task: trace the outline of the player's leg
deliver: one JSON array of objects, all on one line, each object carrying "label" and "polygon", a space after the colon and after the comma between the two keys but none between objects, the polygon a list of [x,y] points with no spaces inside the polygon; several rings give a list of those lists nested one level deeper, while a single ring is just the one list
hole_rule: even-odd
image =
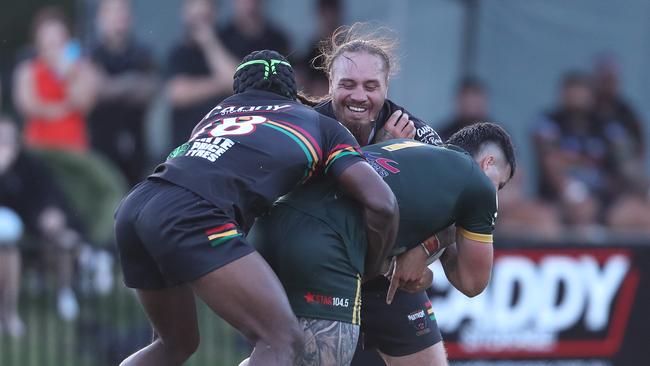
[{"label": "player's leg", "polygon": [[409,355],[396,357],[385,354],[380,351],[378,352],[387,366],[446,366],[448,365],[446,352],[442,340],[434,345],[426,348],[425,349]]},{"label": "player's leg", "polygon": [[[388,306],[385,301],[388,281],[382,278],[378,278],[365,284],[363,289],[362,328],[365,352],[376,349],[388,365],[446,365],[446,356],[441,340],[441,335],[428,297],[424,291],[414,294],[398,290],[392,304]],[[356,355],[352,365],[363,365],[362,355]]]},{"label": "player's leg", "polygon": [[[188,284],[197,295],[217,314],[233,325],[258,345],[251,358],[250,365],[291,365],[296,352],[301,346],[302,334],[297,319],[292,313],[282,287],[272,271],[264,261],[244,239],[235,221],[214,205],[182,187],[159,181],[148,181],[139,188],[143,193],[130,200],[134,191],[118,211],[116,222],[117,239],[127,286],[138,288],[157,288],[180,284]],[[120,236],[134,230],[136,238],[132,240]],[[122,212],[134,212],[123,221]],[[164,335],[159,333],[161,343],[165,343]],[[145,264],[148,270],[142,271]]]},{"label": "player's leg", "polygon": [[[328,366],[350,365],[358,337],[361,306],[361,286],[358,268],[351,264],[356,252],[347,247],[342,237],[320,220],[304,214],[288,206],[279,205],[274,207],[269,216],[258,219],[247,238],[257,248],[274,270],[286,291],[293,312],[298,316],[306,337],[305,354],[296,365],[305,366],[317,365]],[[357,264],[362,265],[364,255],[360,252]]]},{"label": "player's leg", "polygon": [[306,341],[302,358],[295,364],[299,366],[349,366],[353,357],[359,334],[359,326],[349,323],[330,320],[307,318],[299,318],[300,323],[305,332]]},{"label": "player's leg", "polygon": [[[139,216],[149,216],[153,222],[161,217],[152,212],[143,212],[142,208],[146,206],[150,199],[159,193],[159,186],[151,182],[146,182],[137,186],[121,204],[116,213],[115,232],[117,245],[125,283],[129,287],[137,289],[137,294],[157,336],[151,344],[132,355],[122,362],[123,366],[144,365],[180,365],[195,351],[199,343],[199,336],[194,295],[189,285],[168,286],[156,262],[147,249],[134,224]],[[161,228],[157,225],[149,229],[153,233],[161,233]],[[155,242],[161,247],[165,245],[163,238],[154,238]],[[145,230],[141,226],[139,231]]]},{"label": "player's leg", "polygon": [[122,362],[120,366],[158,365],[165,366],[181,365],[192,355],[198,347],[200,338],[198,328],[194,295],[191,288],[186,284],[161,290],[137,290],[137,294],[152,325],[157,336],[151,344],[135,353]]},{"label": "player's leg", "polygon": [[249,366],[266,365],[293,365],[296,358],[302,351],[304,336],[296,318],[292,312],[281,284],[271,269],[258,253],[252,252],[190,283],[195,292],[214,312],[227,321],[255,343],[255,348],[249,360]]}]

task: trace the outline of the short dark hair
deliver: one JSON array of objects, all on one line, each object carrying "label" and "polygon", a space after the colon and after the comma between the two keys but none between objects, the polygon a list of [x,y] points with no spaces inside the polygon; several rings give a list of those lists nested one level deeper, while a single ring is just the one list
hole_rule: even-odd
[{"label": "short dark hair", "polygon": [[514,175],[516,167],[516,162],[514,150],[509,134],[500,126],[494,123],[484,122],[480,122],[465,127],[455,133],[445,143],[457,146],[465,150],[473,157],[477,157],[485,143],[494,143],[502,150],[508,163],[511,167],[510,178]]},{"label": "short dark hair", "polygon": [[240,65],[238,66],[234,75],[233,88],[234,93],[240,93],[250,89],[256,89],[270,91],[295,100],[297,93],[297,88],[293,69],[285,57],[276,51],[270,50],[261,50],[259,51],[254,51],[244,57]]}]

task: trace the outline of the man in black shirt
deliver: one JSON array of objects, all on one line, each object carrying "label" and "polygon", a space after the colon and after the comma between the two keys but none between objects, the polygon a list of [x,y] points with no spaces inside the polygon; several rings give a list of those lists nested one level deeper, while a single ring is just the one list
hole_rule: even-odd
[{"label": "man in black shirt", "polygon": [[[396,68],[396,61],[392,51],[396,42],[359,23],[341,28],[331,36],[329,43],[322,47],[323,70],[328,75],[330,92],[327,98],[315,107],[317,111],[341,121],[352,133],[362,146],[397,138],[410,138],[424,143],[436,145],[441,143],[440,137],[428,124],[412,115],[402,107],[387,99],[389,77]],[[412,294],[402,291],[397,292],[390,307],[385,302],[388,284],[380,278],[365,283],[362,288],[361,327],[362,334],[352,365],[364,365],[380,363],[382,359],[390,365],[440,365],[446,363],[446,357],[437,323],[433,320],[426,324],[426,331],[416,331],[408,322],[408,314],[412,312],[429,311],[427,294],[423,291]],[[377,316],[380,312],[366,313],[369,308],[384,308],[383,317],[390,317],[391,322],[373,318],[368,324],[385,324],[381,327],[369,330],[364,327],[364,319]],[[408,265],[396,268],[393,279],[397,284],[408,279]],[[416,248],[401,255],[398,262],[420,254]],[[451,263],[456,257],[454,250],[445,255]],[[373,340],[364,345],[364,340]],[[379,352],[381,359],[377,356],[376,348]],[[456,235],[444,235],[451,238]]]},{"label": "man in black shirt", "polygon": [[131,36],[131,13],[129,0],[104,0],[100,3],[97,18],[99,41],[91,48],[91,58],[103,74],[102,88],[100,88],[98,101],[89,118],[92,147],[105,154],[122,172],[132,186],[142,178],[146,162],[146,145],[144,137],[144,121],[147,108],[155,90],[154,64],[150,50]]},{"label": "man in black shirt", "polygon": [[238,59],[255,50],[264,49],[273,49],[284,55],[289,54],[289,44],[288,39],[284,32],[272,24],[269,20],[264,17],[264,0],[237,0],[233,2],[234,15],[231,20],[224,28],[219,31],[219,36],[226,48]]},{"label": "man in black shirt", "polygon": [[232,93],[232,76],[236,66],[236,60],[223,44],[221,36],[217,36],[215,27],[216,11],[213,0],[185,0],[183,8],[183,18],[185,29],[183,39],[174,46],[169,56],[167,67],[167,94],[172,107],[172,146],[178,146],[187,140],[194,125],[216,104]]},{"label": "man in black shirt", "polygon": [[291,365],[302,352],[303,332],[291,310],[282,286],[268,265],[244,238],[254,219],[267,211],[276,199],[315,176],[327,175],[335,179],[342,189],[361,204],[365,213],[369,252],[367,273],[371,276],[379,273],[383,258],[391,248],[396,235],[398,218],[396,201],[390,189],[363,158],[354,139],[342,125],[295,101],[297,92],[292,66],[275,51],[255,51],[246,57],[236,70],[233,88],[236,94],[214,107],[195,128],[189,141],[176,148],[148,179],[136,186],[120,205],[116,214],[116,237],[126,285],[135,288],[159,338],[124,361],[123,365],[180,365],[197,349],[199,338],[194,299],[196,295],[256,344],[248,365]]},{"label": "man in black shirt", "polygon": [[478,79],[471,77],[465,77],[460,83],[457,90],[456,97],[455,115],[437,129],[442,139],[446,141],[451,135],[465,127],[478,122],[485,122],[491,120],[488,115],[488,96],[484,85]]}]

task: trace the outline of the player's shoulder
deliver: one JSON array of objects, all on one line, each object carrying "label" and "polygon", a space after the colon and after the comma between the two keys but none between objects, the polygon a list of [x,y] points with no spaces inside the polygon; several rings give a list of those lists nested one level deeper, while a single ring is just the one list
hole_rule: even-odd
[{"label": "player's shoulder", "polygon": [[483,199],[485,199],[491,203],[496,196],[497,192],[496,188],[489,178],[475,161],[471,159],[472,164],[470,174],[467,180],[467,183],[465,189],[470,197]]},{"label": "player's shoulder", "polygon": [[313,109],[319,113],[325,116],[335,119],[335,115],[333,110],[332,103],[331,99],[327,99],[323,101],[314,106]]}]

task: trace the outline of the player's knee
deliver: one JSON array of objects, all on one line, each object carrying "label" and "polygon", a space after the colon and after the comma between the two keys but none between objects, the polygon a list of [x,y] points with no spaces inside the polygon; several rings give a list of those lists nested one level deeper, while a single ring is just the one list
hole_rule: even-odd
[{"label": "player's knee", "polygon": [[167,355],[176,363],[182,363],[195,353],[198,348],[200,341],[199,333],[194,334],[185,334],[174,339],[165,341],[163,339],[163,344],[166,350]]},{"label": "player's knee", "polygon": [[265,342],[275,347],[283,352],[291,351],[296,355],[302,354],[305,343],[305,332],[296,320],[286,323],[280,329],[276,329],[273,333],[268,335]]},{"label": "player's knee", "polygon": [[302,327],[296,322],[295,326],[292,327],[291,331],[291,335],[290,344],[295,353],[298,354],[302,353],[304,349],[306,341],[306,335]]}]

